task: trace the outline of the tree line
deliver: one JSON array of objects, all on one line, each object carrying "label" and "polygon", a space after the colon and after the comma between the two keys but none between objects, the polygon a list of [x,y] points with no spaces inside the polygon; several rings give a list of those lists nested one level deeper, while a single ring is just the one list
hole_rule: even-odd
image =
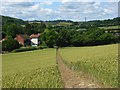
[{"label": "tree line", "polygon": [[[4,17],[3,21],[2,22],[2,38],[4,38],[6,37],[11,40],[11,39],[13,40],[16,36],[16,34],[26,34],[30,35],[34,33],[34,34],[41,33],[40,40],[40,41],[43,46],[47,46],[51,48],[53,48],[55,46],[63,47],[70,46],[86,46],[101,45],[115,43],[119,43],[119,36],[117,36],[112,33],[107,33],[106,30],[98,28],[100,25],[104,25],[104,26],[109,24],[112,23],[112,25],[119,25],[119,23],[115,23],[120,19],[120,18],[116,18],[112,20],[94,21],[83,22],[79,22],[65,21],[63,19],[62,22],[69,22],[73,24],[65,26],[50,25],[50,26],[45,22],[36,23],[34,22],[32,23],[26,22],[22,20],[8,17]],[[9,42],[12,42],[16,44],[20,44],[13,41],[5,41],[4,46],[8,46]],[[19,45],[13,45],[16,46],[15,49],[21,46]],[[61,20],[57,20],[56,23],[58,24]],[[100,24],[102,22],[105,24]],[[13,50],[12,48],[10,51]],[[49,22],[52,23],[52,21]],[[13,48],[12,45],[11,47]],[[114,22],[115,20],[116,22]]]},{"label": "tree line", "polygon": [[119,36],[116,36],[112,33],[106,33],[104,29],[100,29],[96,27],[92,28],[94,27],[91,28],[91,27],[87,29],[82,31],[74,30],[65,29],[63,26],[63,28],[61,27],[54,28],[56,27],[52,28],[49,28],[45,29],[45,31],[41,34],[41,38],[40,38],[43,44],[45,44],[49,47],[60,46],[58,47],[73,46],[85,46],[100,45],[115,43],[118,43],[119,41]]}]

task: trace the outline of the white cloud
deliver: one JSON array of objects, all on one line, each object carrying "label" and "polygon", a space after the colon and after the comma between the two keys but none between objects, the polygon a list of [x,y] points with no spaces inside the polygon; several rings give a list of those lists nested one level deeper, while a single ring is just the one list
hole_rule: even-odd
[{"label": "white cloud", "polygon": [[3,2],[32,2],[34,0],[0,0]]},{"label": "white cloud", "polygon": [[[74,20],[84,20],[85,17],[90,20],[91,19],[100,19],[111,18],[116,17],[118,12],[117,7],[117,3],[108,3],[92,2],[64,2],[60,4],[58,4],[59,6],[57,8],[51,5],[56,4],[52,2],[21,2],[14,2],[8,3],[6,2],[2,4],[2,14],[14,17],[19,18],[26,20],[31,20],[35,19],[40,20],[53,20],[57,19]],[[45,7],[48,6],[50,7]],[[53,8],[48,8],[51,7]]]},{"label": "white cloud", "polygon": [[32,6],[31,7],[30,9],[32,10],[36,10],[39,9],[39,4],[37,4]]},{"label": "white cloud", "polygon": [[112,11],[113,10],[107,9],[103,9],[105,13],[111,13]]},{"label": "white cloud", "polygon": [[63,2],[61,3],[68,2],[119,2],[119,0],[1,0],[1,2],[46,2],[50,4],[52,2]]},{"label": "white cloud", "polygon": [[104,19],[117,17],[118,12],[116,11],[118,11],[117,8],[117,3],[110,2],[112,3],[104,2],[103,3],[97,2],[64,2],[61,6],[60,11],[64,13],[64,14],[60,16],[68,19],[71,19],[71,17],[74,21],[76,17],[76,20],[84,20],[85,17],[90,20],[91,19]]},{"label": "white cloud", "polygon": [[61,3],[70,2],[119,2],[119,0],[74,0],[76,1],[72,0],[60,0],[63,2]]},{"label": "white cloud", "polygon": [[52,2],[50,1],[44,1],[42,2],[43,4],[52,5]]}]

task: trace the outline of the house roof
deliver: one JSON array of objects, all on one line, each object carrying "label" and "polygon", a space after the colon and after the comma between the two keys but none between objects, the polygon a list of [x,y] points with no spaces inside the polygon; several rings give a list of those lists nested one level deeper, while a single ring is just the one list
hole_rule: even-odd
[{"label": "house roof", "polygon": [[33,34],[29,37],[32,38],[36,38],[40,37],[40,34]]},{"label": "house roof", "polygon": [[21,37],[25,40],[26,39],[30,39],[30,37],[26,34],[20,34],[15,37],[21,36],[19,37]]},{"label": "house roof", "polygon": [[25,39],[30,39],[30,37],[26,34],[21,34],[20,36]]}]

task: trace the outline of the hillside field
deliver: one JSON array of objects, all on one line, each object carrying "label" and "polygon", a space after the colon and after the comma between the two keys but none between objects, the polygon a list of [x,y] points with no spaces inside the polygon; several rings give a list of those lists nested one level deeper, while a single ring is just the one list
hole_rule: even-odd
[{"label": "hillside field", "polygon": [[3,73],[2,78],[3,76],[2,87],[5,88],[38,88],[58,88],[63,87],[61,79],[60,74],[56,65],[55,49],[45,49],[43,50],[38,50],[25,52],[17,53],[4,54],[2,57],[2,65]]},{"label": "hillside field", "polygon": [[106,85],[113,87],[118,87],[118,76],[117,78],[118,74],[118,46],[117,44],[113,44],[111,45],[95,46],[91,47],[87,46],[89,47],[69,47],[60,49],[61,56],[63,57],[64,61],[70,68],[75,70],[78,71],[83,71],[85,73],[90,74],[90,75],[95,77],[101,82]]},{"label": "hillside field", "polygon": [[[2,87],[5,88],[63,88],[63,81],[62,81],[60,73],[56,64],[56,56],[55,49],[42,49],[44,50],[39,50],[31,51],[16,53],[3,54],[2,57]],[[64,63],[70,68],[78,72],[80,72],[81,71],[94,77],[99,81],[106,85],[113,87],[118,87],[118,59],[118,45],[116,44],[112,44],[110,45],[96,46],[76,47],[72,47],[60,48],[60,53],[64,60]]]},{"label": "hillside field", "polygon": [[101,29],[119,29],[119,26],[109,26],[107,27],[98,27]]}]

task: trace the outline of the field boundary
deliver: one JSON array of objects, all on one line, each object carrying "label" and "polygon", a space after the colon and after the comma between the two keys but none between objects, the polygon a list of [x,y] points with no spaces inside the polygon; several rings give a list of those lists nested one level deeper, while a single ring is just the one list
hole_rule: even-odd
[{"label": "field boundary", "polygon": [[61,56],[59,51],[57,49],[56,51],[56,63],[58,64],[58,68],[61,74],[62,79],[64,86],[64,88],[104,88],[104,86],[98,82],[90,78],[92,77],[85,75],[81,72],[77,72],[68,68],[64,63],[63,60],[62,56]]}]

